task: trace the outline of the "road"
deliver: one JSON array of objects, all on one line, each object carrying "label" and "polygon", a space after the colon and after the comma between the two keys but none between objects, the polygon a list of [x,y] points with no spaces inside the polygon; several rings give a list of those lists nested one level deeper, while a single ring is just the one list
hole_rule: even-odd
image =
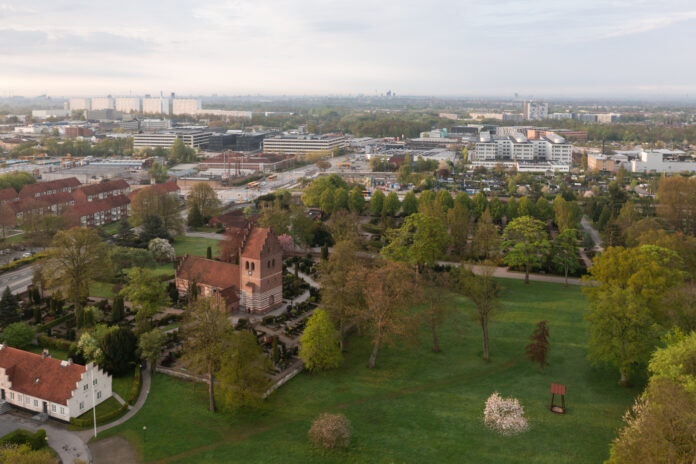
[{"label": "road", "polygon": [[601,237],[599,233],[592,225],[586,215],[581,218],[581,225],[584,231],[589,234],[595,244],[595,246],[599,251],[603,251],[602,245],[602,241]]},{"label": "road", "polygon": [[32,284],[35,268],[36,270],[36,265],[28,265],[16,271],[10,272],[0,275],[0,292],[8,286],[13,294],[22,293]]}]

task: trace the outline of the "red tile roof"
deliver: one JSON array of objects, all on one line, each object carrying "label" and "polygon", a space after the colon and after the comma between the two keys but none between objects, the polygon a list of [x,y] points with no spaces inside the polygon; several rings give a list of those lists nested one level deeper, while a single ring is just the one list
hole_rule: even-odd
[{"label": "red tile roof", "polygon": [[18,199],[19,197],[18,193],[12,188],[7,188],[5,189],[1,189],[0,192],[0,201],[13,201]]},{"label": "red tile roof", "polygon": [[49,357],[45,358],[41,355],[9,347],[3,346],[0,350],[0,367],[4,368],[12,384],[12,390],[48,401],[66,405],[86,369],[83,365],[73,364],[62,366],[60,360]]},{"label": "red tile roof", "polygon": [[270,228],[253,227],[249,232],[243,244],[241,255],[247,257],[254,259],[258,259],[258,257],[268,254],[268,252],[277,250],[282,248],[275,234],[271,230]]},{"label": "red tile roof", "polygon": [[130,192],[129,197],[132,200],[140,191],[154,190],[158,192],[166,193],[170,193],[179,191],[180,187],[173,181],[170,181],[159,184],[156,184],[145,187],[137,188],[134,189]]},{"label": "red tile roof", "polygon": [[255,223],[258,219],[258,215],[247,217],[244,214],[243,210],[239,209],[223,214],[214,217],[209,220],[209,224],[214,226],[217,225],[229,228],[247,228],[250,223]]},{"label": "red tile roof", "polygon": [[239,274],[239,266],[235,264],[207,259],[195,256],[185,255],[177,268],[176,274],[177,278],[192,281],[224,290],[232,287],[238,288],[240,279]]},{"label": "red tile roof", "polygon": [[67,192],[58,192],[59,193],[37,197],[28,197],[22,198],[17,202],[11,203],[11,205],[16,212],[25,211],[39,207],[45,208],[54,205],[65,205],[75,201],[71,193]]},{"label": "red tile roof", "polygon": [[113,180],[107,182],[103,182],[95,184],[84,185],[80,187],[77,191],[83,193],[87,196],[93,195],[97,195],[101,193],[108,192],[115,190],[124,190],[129,188],[129,184],[125,180],[121,179]]},{"label": "red tile roof", "polygon": [[19,193],[20,198],[31,197],[44,192],[52,190],[59,190],[67,188],[74,189],[81,185],[77,178],[73,177],[69,178],[61,179],[56,180],[25,185]]},{"label": "red tile roof", "polygon": [[93,214],[97,212],[104,211],[130,204],[130,201],[126,195],[116,195],[104,199],[96,200],[89,202],[80,202],[69,209],[66,214],[76,215],[80,217]]}]

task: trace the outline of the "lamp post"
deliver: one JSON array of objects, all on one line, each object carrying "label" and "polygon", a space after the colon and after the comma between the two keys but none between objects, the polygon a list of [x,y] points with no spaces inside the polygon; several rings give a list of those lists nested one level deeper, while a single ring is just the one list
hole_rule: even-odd
[{"label": "lamp post", "polygon": [[147,426],[144,425],[143,428],[143,439],[144,443],[143,450],[143,456],[145,455],[146,441],[146,434]]}]

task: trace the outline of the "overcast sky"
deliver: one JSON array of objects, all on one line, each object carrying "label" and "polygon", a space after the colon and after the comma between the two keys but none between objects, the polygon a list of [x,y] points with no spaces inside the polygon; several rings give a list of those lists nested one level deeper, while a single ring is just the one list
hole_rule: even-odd
[{"label": "overcast sky", "polygon": [[253,0],[158,0],[79,1],[63,0],[0,0],[0,95],[80,95],[164,93],[191,94],[366,94],[383,93],[390,89],[401,95],[500,95],[579,97],[598,96],[695,97],[696,93],[696,0],[474,0],[445,1],[377,0],[299,0],[277,1]]}]

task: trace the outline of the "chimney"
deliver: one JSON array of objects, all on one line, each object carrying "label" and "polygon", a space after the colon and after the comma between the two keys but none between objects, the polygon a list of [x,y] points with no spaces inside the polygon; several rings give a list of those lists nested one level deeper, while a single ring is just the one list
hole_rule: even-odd
[{"label": "chimney", "polygon": [[42,352],[42,358],[45,359],[49,357],[50,357],[50,355],[48,349],[44,348]]},{"label": "chimney", "polygon": [[67,363],[68,367],[70,365],[72,365],[73,361],[72,362],[72,358],[68,358]]}]

